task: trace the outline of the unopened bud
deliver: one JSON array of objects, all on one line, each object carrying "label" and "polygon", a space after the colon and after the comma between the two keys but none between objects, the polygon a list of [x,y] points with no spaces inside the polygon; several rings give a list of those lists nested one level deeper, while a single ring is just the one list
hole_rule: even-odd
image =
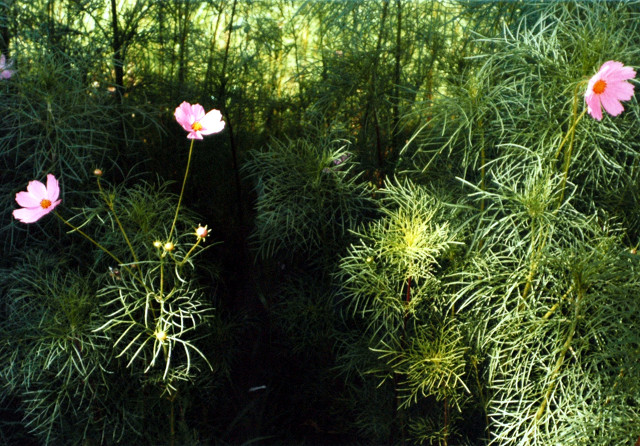
[{"label": "unopened bud", "polygon": [[158,330],[160,331],[156,331],[155,334],[156,339],[162,342],[166,341],[167,337],[167,333],[163,330]]},{"label": "unopened bud", "polygon": [[197,229],[196,227],[195,235],[200,239],[204,239],[208,234],[208,230],[207,226],[202,227],[204,226],[199,225]]}]

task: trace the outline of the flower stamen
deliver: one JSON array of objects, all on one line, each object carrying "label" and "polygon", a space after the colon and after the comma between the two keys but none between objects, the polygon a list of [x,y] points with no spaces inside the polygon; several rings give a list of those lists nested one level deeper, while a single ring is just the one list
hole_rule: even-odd
[{"label": "flower stamen", "polygon": [[202,124],[198,121],[195,121],[191,126],[191,128],[195,131],[201,131],[203,128]]},{"label": "flower stamen", "polygon": [[50,207],[52,203],[50,200],[46,199],[42,199],[40,203],[40,206],[44,209],[46,209]]},{"label": "flower stamen", "polygon": [[593,86],[593,92],[596,94],[601,94],[605,91],[607,84],[605,80],[599,79],[601,80],[596,81]]}]

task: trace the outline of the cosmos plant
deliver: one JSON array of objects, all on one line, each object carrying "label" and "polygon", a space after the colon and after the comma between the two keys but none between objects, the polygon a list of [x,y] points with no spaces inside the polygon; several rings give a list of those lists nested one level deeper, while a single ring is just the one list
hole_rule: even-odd
[{"label": "cosmos plant", "polygon": [[[165,203],[161,209],[140,210],[151,191],[135,199],[137,188],[117,189],[104,184],[103,171],[97,168],[94,173],[102,204],[94,209],[86,206],[81,215],[90,220],[101,214],[100,219],[109,223],[116,232],[100,229],[90,235],[86,225],[76,225],[56,211],[62,202],[59,182],[53,174],[48,174],[46,186],[38,180],[30,181],[26,190],[17,193],[15,199],[20,208],[13,211],[14,218],[25,224],[33,224],[52,212],[66,225],[89,241],[112,261],[108,269],[110,280],[96,292],[102,304],[102,322],[92,328],[102,342],[106,339],[110,342],[115,358],[123,358],[127,368],[140,369],[138,375],[142,384],[160,387],[162,396],[169,400],[172,408],[177,397],[180,383],[190,379],[195,371],[203,367],[212,367],[209,361],[193,342],[193,338],[199,327],[211,317],[212,307],[202,302],[201,291],[193,282],[193,260],[201,251],[209,233],[208,227],[197,224],[190,233],[178,235],[182,227],[179,223],[180,207],[189,170],[194,140],[222,131],[224,124],[219,111],[213,110],[205,114],[201,105],[183,102],[176,110],[175,116],[178,123],[187,130],[191,145],[181,192],[174,211],[170,210],[173,199],[154,200],[154,204]],[[135,221],[142,215],[150,216],[155,214],[159,217],[150,225]],[[175,441],[175,419],[170,416],[170,443]],[[52,432],[42,426],[42,432]],[[43,422],[48,418],[44,416],[39,418]]]}]

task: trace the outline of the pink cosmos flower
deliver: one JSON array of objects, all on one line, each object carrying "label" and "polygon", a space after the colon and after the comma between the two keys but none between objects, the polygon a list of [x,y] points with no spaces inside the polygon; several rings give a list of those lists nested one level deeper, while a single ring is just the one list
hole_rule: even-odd
[{"label": "pink cosmos flower", "polygon": [[13,65],[13,61],[6,62],[5,54],[1,54],[3,55],[0,55],[0,79],[8,79],[13,75],[15,71],[13,70],[9,70],[9,68]]},{"label": "pink cosmos flower", "polygon": [[47,186],[36,180],[28,182],[27,191],[21,191],[16,194],[15,200],[22,208],[13,211],[13,217],[24,223],[31,223],[35,222],[50,212],[62,201],[58,199],[60,190],[58,181],[53,174],[47,174]]},{"label": "pink cosmos flower", "polygon": [[624,109],[620,101],[630,100],[634,92],[634,86],[627,80],[632,79],[636,76],[636,72],[630,67],[625,67],[622,63],[612,60],[604,63],[599,70],[589,81],[585,95],[585,99],[588,109],[588,113],[599,122],[602,118],[602,113],[601,106],[604,107],[605,111],[613,116],[619,115]]},{"label": "pink cosmos flower", "polygon": [[224,129],[225,123],[219,110],[214,109],[205,114],[204,108],[199,104],[191,105],[185,101],[177,107],[174,114],[177,121],[188,133],[187,138],[192,139],[203,139],[203,135],[207,135],[220,132]]}]

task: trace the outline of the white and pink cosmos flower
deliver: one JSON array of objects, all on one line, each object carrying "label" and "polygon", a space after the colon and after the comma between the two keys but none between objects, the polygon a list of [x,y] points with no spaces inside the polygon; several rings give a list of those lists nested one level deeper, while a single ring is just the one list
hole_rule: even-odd
[{"label": "white and pink cosmos flower", "polygon": [[599,121],[602,119],[602,107],[604,107],[605,111],[612,116],[616,116],[623,112],[624,108],[620,101],[626,101],[631,99],[634,93],[634,85],[627,81],[636,77],[636,72],[630,67],[626,67],[620,62],[611,60],[604,63],[599,70],[589,81],[585,97],[588,113],[595,119]]},{"label": "white and pink cosmos flower", "polygon": [[220,132],[224,129],[225,123],[219,110],[214,109],[205,114],[204,108],[199,104],[192,105],[185,101],[176,108],[174,115],[178,123],[188,132],[187,138],[192,139],[203,139],[204,136]]},{"label": "white and pink cosmos flower", "polygon": [[36,180],[28,182],[27,191],[21,191],[16,194],[15,200],[22,208],[13,211],[13,217],[24,223],[32,223],[38,221],[40,218],[49,213],[62,201],[58,199],[60,192],[58,181],[53,174],[47,174],[47,186]]}]

